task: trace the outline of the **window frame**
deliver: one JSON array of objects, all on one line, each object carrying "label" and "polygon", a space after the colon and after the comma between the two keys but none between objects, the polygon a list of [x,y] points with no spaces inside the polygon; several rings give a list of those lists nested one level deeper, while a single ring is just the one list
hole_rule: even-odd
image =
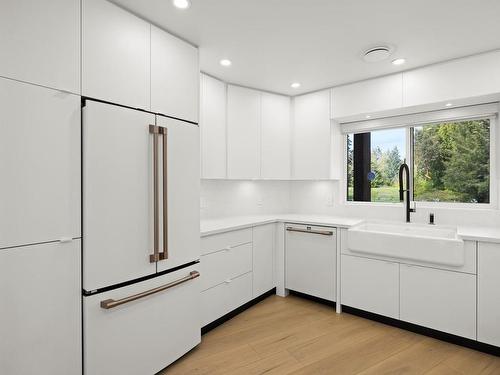
[{"label": "window frame", "polygon": [[[497,131],[498,115],[490,115],[488,116],[475,116],[455,118],[450,118],[445,120],[427,121],[413,121],[407,125],[401,126],[395,126],[391,128],[406,128],[406,133],[405,152],[408,166],[410,170],[410,200],[415,202],[417,207],[426,208],[446,208],[486,210],[497,209],[499,200],[498,191],[497,168],[497,155],[496,151],[497,141]],[[414,201],[414,191],[413,187],[414,175],[414,164],[413,129],[418,126],[434,124],[439,124],[444,122],[481,120],[488,119],[490,122],[490,177],[489,190],[490,196],[489,203],[432,202],[420,201]],[[347,158],[347,141],[348,133],[343,134],[343,178],[341,199],[343,204],[357,206],[394,207],[403,206],[403,202],[390,203],[392,202],[374,202],[352,201],[348,201]],[[366,133],[383,129],[366,129]]]}]

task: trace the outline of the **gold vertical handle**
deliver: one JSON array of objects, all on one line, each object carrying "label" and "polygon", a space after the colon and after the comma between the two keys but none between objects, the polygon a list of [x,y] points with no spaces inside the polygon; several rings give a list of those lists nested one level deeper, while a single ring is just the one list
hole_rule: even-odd
[{"label": "gold vertical handle", "polygon": [[159,195],[158,188],[159,178],[159,174],[158,155],[159,127],[154,125],[149,125],[149,133],[153,135],[153,212],[153,229],[154,233],[153,237],[153,254],[150,254],[150,262],[153,263],[157,262],[159,258]]},{"label": "gold vertical handle", "polygon": [[163,252],[159,254],[159,260],[163,260],[168,259],[168,132],[167,134],[168,129],[165,127],[161,127],[160,132],[162,135],[162,165],[163,169],[162,173],[163,203]]}]

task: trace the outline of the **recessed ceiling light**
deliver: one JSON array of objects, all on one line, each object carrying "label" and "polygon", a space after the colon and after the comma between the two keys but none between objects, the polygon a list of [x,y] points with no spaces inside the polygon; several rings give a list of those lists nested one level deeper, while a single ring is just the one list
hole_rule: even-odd
[{"label": "recessed ceiling light", "polygon": [[401,65],[405,63],[407,61],[403,58],[398,58],[392,61],[393,66],[394,65]]},{"label": "recessed ceiling light", "polygon": [[446,103],[445,106],[447,107],[451,107],[453,104],[449,102],[450,103]]},{"label": "recessed ceiling light", "polygon": [[371,118],[371,115],[367,115],[365,116],[366,118],[367,119]]},{"label": "recessed ceiling light", "polygon": [[191,4],[190,0],[172,0],[173,5],[178,8],[181,9],[185,9],[189,8]]},{"label": "recessed ceiling light", "polygon": [[232,62],[228,59],[223,59],[221,60],[220,61],[220,65],[224,66],[225,67],[231,66],[232,64]]},{"label": "recessed ceiling light", "polygon": [[299,82],[295,82],[291,84],[291,88],[294,88],[295,89],[300,87],[301,85]]},{"label": "recessed ceiling light", "polygon": [[365,51],[363,55],[363,58],[366,62],[373,63],[382,61],[388,58],[393,52],[393,47],[389,46],[376,46]]}]

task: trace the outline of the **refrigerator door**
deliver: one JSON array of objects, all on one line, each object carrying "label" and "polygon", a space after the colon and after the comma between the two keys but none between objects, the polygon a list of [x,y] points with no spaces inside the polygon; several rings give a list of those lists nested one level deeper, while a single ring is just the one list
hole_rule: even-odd
[{"label": "refrigerator door", "polygon": [[[196,266],[192,266],[162,276],[103,293],[84,298],[83,306],[84,320],[84,373],[88,375],[101,375],[118,374],[122,375],[155,374],[190,350],[200,342],[199,292],[199,278],[195,278]],[[148,292],[154,293],[128,302],[131,296],[144,294]],[[153,292],[164,287],[168,289]],[[111,308],[115,303],[123,303]],[[176,286],[169,286],[178,282]]]},{"label": "refrigerator door", "polygon": [[[200,209],[199,205],[200,187],[199,156],[199,126],[158,115],[156,122],[162,134],[159,148],[161,177],[159,181],[160,200],[160,251],[158,265],[158,272],[162,271],[199,259],[200,255]],[[166,189],[163,188],[166,181]]]},{"label": "refrigerator door", "polygon": [[149,262],[153,244],[152,226],[153,156],[153,138],[149,131],[149,125],[154,124],[155,116],[148,113],[112,105],[87,100],[82,112],[83,117],[82,126],[83,156],[82,160],[83,184],[83,289],[90,291],[156,273],[156,262]]}]

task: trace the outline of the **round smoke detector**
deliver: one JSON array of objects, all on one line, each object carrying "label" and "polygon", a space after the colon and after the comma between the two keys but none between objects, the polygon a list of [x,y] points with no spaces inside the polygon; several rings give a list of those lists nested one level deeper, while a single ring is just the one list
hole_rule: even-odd
[{"label": "round smoke detector", "polygon": [[374,62],[379,62],[385,60],[390,57],[394,49],[388,46],[378,46],[376,47],[371,48],[364,52],[363,59],[367,62],[373,63]]}]

